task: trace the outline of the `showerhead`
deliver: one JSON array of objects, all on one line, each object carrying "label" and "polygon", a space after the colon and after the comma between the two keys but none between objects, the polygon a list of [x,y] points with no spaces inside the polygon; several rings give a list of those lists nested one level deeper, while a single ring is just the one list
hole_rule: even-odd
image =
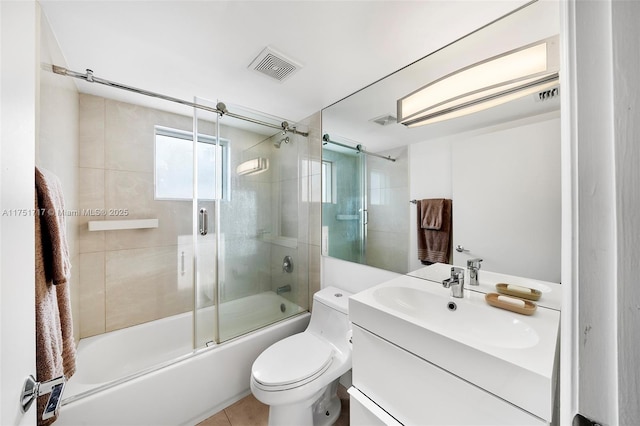
[{"label": "showerhead", "polygon": [[282,143],[288,144],[290,142],[289,137],[286,137],[278,141],[274,142],[274,147],[278,149],[279,149]]}]

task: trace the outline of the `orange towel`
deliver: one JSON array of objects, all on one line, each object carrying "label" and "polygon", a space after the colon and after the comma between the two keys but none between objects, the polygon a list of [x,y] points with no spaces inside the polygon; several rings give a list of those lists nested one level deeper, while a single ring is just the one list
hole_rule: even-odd
[{"label": "orange towel", "polygon": [[[36,320],[36,381],[46,381],[64,375],[68,380],[75,371],[76,346],[73,336],[73,328],[68,281],[70,269],[70,262],[66,234],[63,197],[58,179],[48,172],[36,169],[36,187],[35,208],[38,213],[35,217],[35,255],[36,259],[35,272],[36,298],[35,302]],[[38,398],[38,425],[49,425],[55,421],[55,416],[43,422],[41,418],[48,396],[44,395]]]},{"label": "orange towel", "polygon": [[425,199],[417,202],[417,234],[418,256],[422,263],[428,264],[437,262],[448,263],[451,250],[452,201],[448,199]]}]

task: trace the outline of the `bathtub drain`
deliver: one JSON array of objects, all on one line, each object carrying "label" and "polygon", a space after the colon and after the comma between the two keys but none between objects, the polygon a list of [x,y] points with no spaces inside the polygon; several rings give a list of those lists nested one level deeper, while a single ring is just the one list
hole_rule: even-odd
[{"label": "bathtub drain", "polygon": [[283,314],[286,310],[286,305],[283,303],[281,303],[280,308],[280,309]]}]

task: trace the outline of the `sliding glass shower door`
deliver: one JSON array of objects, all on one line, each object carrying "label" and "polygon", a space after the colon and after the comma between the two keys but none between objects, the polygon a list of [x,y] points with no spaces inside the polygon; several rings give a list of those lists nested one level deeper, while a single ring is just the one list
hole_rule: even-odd
[{"label": "sliding glass shower door", "polygon": [[[195,142],[197,155],[194,209],[196,228],[196,269],[194,334],[196,347],[228,340],[307,310],[308,306],[308,244],[299,238],[299,229],[306,230],[304,223],[300,223],[303,187],[308,181],[300,178],[308,175],[309,161],[303,161],[300,152],[308,146],[307,138],[294,130],[286,130],[282,120],[237,106],[228,105],[229,115],[196,110],[194,126],[200,128],[214,122],[216,130],[211,137],[201,136],[199,141]],[[197,99],[199,105],[222,107],[209,101]],[[253,123],[235,116],[249,117]]]},{"label": "sliding glass shower door", "polygon": [[[194,345],[196,349],[219,342],[218,295],[218,259],[220,248],[220,233],[217,225],[221,200],[229,196],[224,184],[227,172],[225,161],[227,154],[224,148],[227,144],[219,137],[218,114],[202,109],[194,109],[194,135],[198,135],[193,141],[194,198],[193,202],[194,248],[193,266],[196,273],[194,277],[194,311],[193,324]],[[195,98],[195,103],[215,110],[215,104],[204,99]]]},{"label": "sliding glass shower door", "polygon": [[366,157],[353,150],[346,149],[329,143],[324,146],[322,152],[323,182],[322,219],[325,250],[327,255],[349,261],[366,264],[366,246],[368,215],[367,200]]}]

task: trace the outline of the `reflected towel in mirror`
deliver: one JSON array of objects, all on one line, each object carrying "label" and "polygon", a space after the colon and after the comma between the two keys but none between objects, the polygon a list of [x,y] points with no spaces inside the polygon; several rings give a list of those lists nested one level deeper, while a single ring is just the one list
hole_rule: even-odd
[{"label": "reflected towel in mirror", "polygon": [[440,230],[442,226],[442,219],[445,199],[426,199],[418,201],[418,208],[420,209],[421,221],[421,226],[423,229],[434,230]]},{"label": "reflected towel in mirror", "polygon": [[[417,234],[418,256],[419,260],[424,264],[437,263],[435,262],[448,263],[451,251],[452,200],[446,199],[425,199],[417,201]],[[439,228],[433,229],[437,224],[438,217],[440,219]],[[424,225],[425,222],[432,227],[427,229]],[[438,205],[442,206],[439,210]]]}]

